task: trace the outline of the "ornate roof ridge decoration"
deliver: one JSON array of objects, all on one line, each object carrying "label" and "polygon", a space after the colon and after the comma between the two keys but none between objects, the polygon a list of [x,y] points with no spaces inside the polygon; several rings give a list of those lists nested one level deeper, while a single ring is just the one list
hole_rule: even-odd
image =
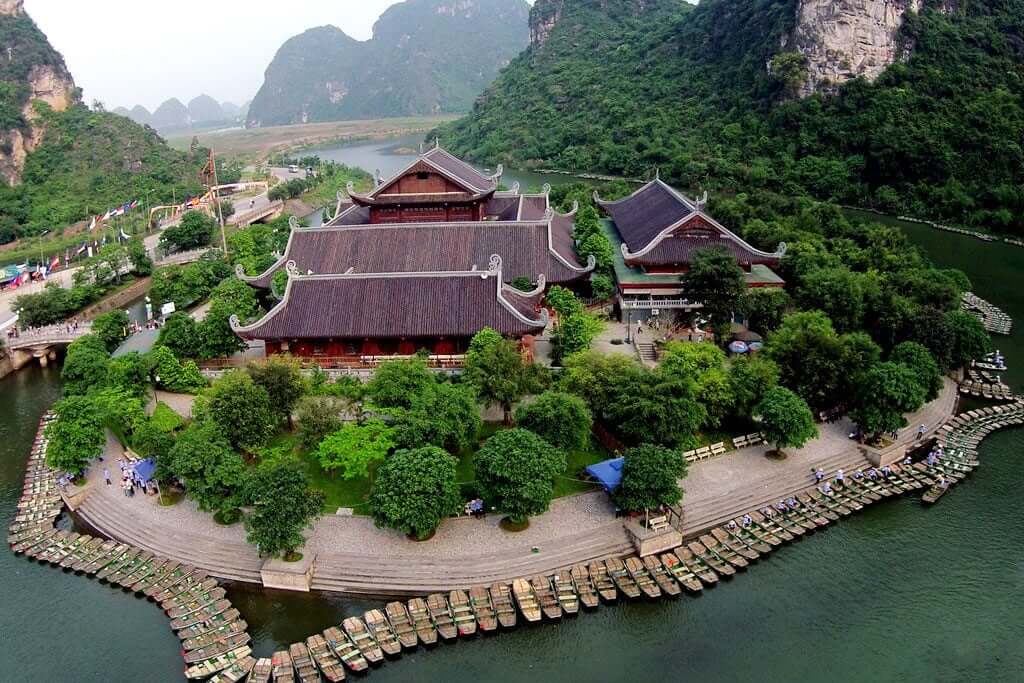
[{"label": "ornate roof ridge decoration", "polygon": [[[633,199],[651,187],[656,185],[664,189],[678,201],[692,211],[696,212],[700,210],[701,206],[697,203],[691,200],[677,190],[661,180],[660,176],[643,185],[628,196],[615,200],[602,200],[597,189],[594,190],[593,195],[594,201],[603,208],[607,206],[612,206],[624,203]],[[706,204],[707,193],[705,191],[704,200]]]},{"label": "ornate roof ridge decoration", "polygon": [[489,228],[530,227],[541,227],[549,223],[548,216],[542,218],[507,221],[492,220],[488,221],[466,221],[403,223],[385,223],[350,225],[325,225],[300,229],[303,234],[310,234],[320,232],[364,231],[415,229]]},{"label": "ornate roof ridge decoration", "polygon": [[[342,219],[347,214],[361,208],[353,202],[349,202],[350,206],[343,211],[338,212],[331,220],[318,227],[334,227],[339,226],[338,221]],[[339,189],[339,195],[342,193]],[[341,204],[339,204],[340,209]]]},{"label": "ornate roof ridge decoration", "polygon": [[568,214],[560,214],[550,207],[548,209],[545,215],[547,219],[548,249],[551,254],[566,267],[574,272],[583,274],[584,273],[592,272],[597,268],[596,256],[592,254],[588,256],[587,263],[583,268],[572,264],[567,258],[555,249],[553,235],[553,226],[555,217],[568,218],[574,218],[579,207],[578,202],[574,202],[574,206],[573,211]]},{"label": "ornate roof ridge decoration", "polygon": [[[235,272],[237,278],[246,283],[255,286],[257,282],[266,278],[271,277],[279,270],[287,264],[294,237],[297,231],[296,229],[291,229],[288,241],[282,254],[278,260],[263,272],[255,276],[249,276],[245,274],[242,264],[235,264]],[[289,223],[291,228],[291,219]]]},{"label": "ornate roof ridge decoration", "polygon": [[709,223],[720,232],[722,237],[733,241],[754,255],[766,259],[780,259],[784,257],[788,248],[785,242],[780,243],[775,252],[768,252],[758,249],[744,240],[711,217],[702,211],[695,211],[679,221],[663,230],[651,240],[647,246],[635,252],[630,251],[626,243],[622,242],[620,246],[624,259],[628,261],[638,259],[651,252],[665,240],[672,236],[675,231],[697,218],[701,218]]},{"label": "ornate roof ridge decoration", "polygon": [[[471,190],[470,194],[484,196],[494,193],[497,187],[497,183],[504,171],[503,165],[499,164],[496,174],[489,176],[482,173],[472,166],[446,151],[435,140],[435,147],[421,154],[399,171],[386,179],[382,179],[371,192],[365,194],[355,193],[353,182],[347,185],[348,194],[355,200],[364,201],[371,201],[379,195],[383,189],[389,186],[400,177],[408,173],[419,163],[425,163],[441,175],[456,184]],[[434,160],[435,156],[440,156],[465,169],[470,177],[465,177],[449,170]],[[471,176],[476,176],[483,180],[482,184]]]}]

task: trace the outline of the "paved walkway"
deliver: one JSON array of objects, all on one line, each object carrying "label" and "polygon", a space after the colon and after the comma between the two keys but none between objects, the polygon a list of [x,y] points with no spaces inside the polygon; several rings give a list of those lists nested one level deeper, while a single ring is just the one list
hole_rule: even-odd
[{"label": "paved walkway", "polygon": [[[577,562],[627,554],[633,550],[604,493],[590,493],[557,500],[548,513],[532,520],[529,530],[513,535],[500,529],[497,514],[483,520],[463,519],[446,521],[432,540],[415,544],[396,532],[377,529],[369,518],[330,515],[319,519],[309,537],[308,550],[317,553],[313,588],[374,595],[415,594],[501,580],[553,570]],[[764,446],[744,449],[690,467],[683,507],[684,533],[690,535],[806,487],[812,482],[811,469],[819,466],[828,471],[868,465],[857,445],[846,437],[852,425],[842,422],[822,426],[821,435],[802,449],[790,449],[785,460],[766,459]],[[217,576],[246,581],[258,581],[259,557],[245,541],[243,526],[219,527],[189,500],[170,508],[159,507],[154,499],[142,496],[126,499],[116,487],[103,486],[101,466],[93,468],[89,496],[78,512],[101,531],[122,540],[201,566]],[[925,423],[932,432],[953,415],[957,398],[955,384],[947,381],[941,397],[913,415],[894,448],[901,449],[915,440],[917,426]],[[114,441],[107,443],[114,472],[120,448]]]}]

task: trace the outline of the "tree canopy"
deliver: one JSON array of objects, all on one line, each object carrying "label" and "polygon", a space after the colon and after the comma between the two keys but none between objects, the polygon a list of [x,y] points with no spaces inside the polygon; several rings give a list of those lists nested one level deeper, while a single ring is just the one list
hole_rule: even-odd
[{"label": "tree canopy", "polygon": [[704,303],[703,313],[707,315],[717,337],[721,343],[728,339],[733,313],[738,310],[740,299],[746,290],[744,275],[732,254],[723,248],[711,248],[697,251],[693,257],[689,269],[683,279],[683,287],[690,298]]},{"label": "tree canopy", "polygon": [[282,554],[287,556],[306,542],[301,530],[311,527],[311,522],[321,513],[324,503],[324,493],[310,488],[308,479],[300,464],[294,461],[263,464],[248,474],[244,486],[244,499],[252,508],[252,512],[246,516],[245,524],[248,542],[257,546],[261,554],[273,557]]},{"label": "tree canopy", "polygon": [[189,497],[195,500],[202,510],[213,511],[224,511],[237,507],[244,477],[245,467],[240,456],[216,424],[210,421],[196,421],[179,434],[169,455],[170,471],[184,486]]},{"label": "tree canopy", "polygon": [[46,454],[47,464],[55,470],[77,474],[82,473],[93,460],[102,454],[105,441],[103,417],[98,407],[91,398],[83,396],[69,396],[53,406],[57,417],[47,425],[45,435],[49,442]]},{"label": "tree canopy", "polygon": [[484,499],[491,505],[495,505],[515,523],[525,523],[529,517],[541,514],[547,510],[553,497],[555,477],[562,474],[566,468],[565,454],[532,432],[524,429],[511,429],[500,431],[488,439],[475,457],[477,478]]},{"label": "tree canopy", "polygon": [[254,382],[250,376],[243,371],[230,371],[217,380],[207,392],[209,417],[215,423],[235,448],[252,452],[264,445],[272,433],[276,422],[266,390]]},{"label": "tree canopy", "polygon": [[95,335],[89,334],[78,338],[69,345],[61,373],[65,395],[84,395],[93,389],[104,385],[107,379],[110,355],[103,340]]},{"label": "tree canopy", "polygon": [[286,419],[291,426],[292,412],[305,389],[305,383],[298,361],[278,356],[272,356],[263,362],[251,363],[247,366],[246,370],[255,383],[266,391],[270,401],[271,411],[280,418]]},{"label": "tree canopy", "polygon": [[917,410],[924,404],[927,390],[918,382],[918,378],[914,370],[902,364],[887,362],[878,364],[865,375],[856,396],[854,405],[850,413],[851,417],[866,434],[880,434],[895,431],[905,426],[907,422],[904,415]]},{"label": "tree canopy", "polygon": [[368,477],[371,468],[382,462],[395,445],[393,437],[393,430],[378,419],[371,419],[361,423],[348,423],[322,440],[315,454],[321,466],[328,473],[340,472],[342,478],[348,480]]},{"label": "tree canopy", "polygon": [[538,396],[536,400],[519,406],[515,414],[515,420],[518,426],[533,432],[554,446],[567,451],[584,449],[589,442],[593,419],[586,402],[574,395],[556,391],[547,391]]},{"label": "tree canopy", "polygon": [[775,387],[768,390],[754,409],[754,415],[760,422],[760,426],[766,441],[773,444],[780,450],[787,447],[799,448],[818,435],[812,412],[805,401],[793,392],[783,387]]},{"label": "tree canopy", "polygon": [[628,511],[640,511],[678,504],[682,500],[683,492],[678,483],[686,474],[688,464],[678,451],[654,445],[645,444],[625,451],[621,484],[615,494],[615,499],[621,508]]},{"label": "tree canopy", "polygon": [[429,446],[421,448],[395,451],[378,469],[370,502],[370,508],[376,524],[381,527],[393,528],[421,539],[426,538],[434,532],[444,518],[459,512],[461,505],[459,490],[456,480],[455,460],[444,451],[436,447]]},{"label": "tree canopy", "polygon": [[465,379],[475,386],[479,397],[484,403],[500,405],[503,409],[507,425],[511,421],[511,413],[513,405],[529,393],[540,388],[540,381],[537,376],[536,367],[527,365],[515,342],[500,338],[493,330],[485,329],[474,337],[466,359],[465,370]]},{"label": "tree canopy", "polygon": [[206,214],[200,211],[190,211],[183,216],[179,224],[168,228],[162,233],[160,241],[165,248],[174,251],[187,251],[210,245],[216,224],[214,220]]}]

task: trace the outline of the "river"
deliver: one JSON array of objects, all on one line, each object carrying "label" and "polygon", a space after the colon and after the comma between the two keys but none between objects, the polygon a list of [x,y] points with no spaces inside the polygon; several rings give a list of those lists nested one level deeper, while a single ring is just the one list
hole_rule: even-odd
[{"label": "river", "polygon": [[[980,449],[983,466],[933,508],[924,509],[916,496],[883,503],[782,550],[697,599],[606,607],[556,626],[545,624],[416,653],[372,671],[370,680],[379,682],[476,680],[499,681],[632,680],[777,681],[1019,681],[1024,670],[1024,538],[1016,525],[1024,515],[1024,496],[1019,495],[1024,429],[994,435]],[[107,586],[2,552],[0,562],[4,583],[0,601],[0,629],[5,641],[0,657],[4,680],[59,681],[172,681],[180,679],[179,645],[157,606]],[[257,654],[264,655],[367,608],[369,603],[330,596],[281,594],[234,587],[230,596],[249,623]],[[1019,288],[1024,250],[905,224],[909,237],[926,249],[940,266],[961,268],[974,280],[976,293],[992,300],[1024,325],[1024,295]],[[59,394],[58,370],[31,368],[0,381],[6,409],[0,428],[0,517],[10,519],[20,492],[25,461],[40,414]],[[331,151],[338,160],[388,172],[401,166],[379,143]],[[1011,363],[1010,384],[1024,390],[1024,338],[1018,331],[1012,339],[996,338]]]}]

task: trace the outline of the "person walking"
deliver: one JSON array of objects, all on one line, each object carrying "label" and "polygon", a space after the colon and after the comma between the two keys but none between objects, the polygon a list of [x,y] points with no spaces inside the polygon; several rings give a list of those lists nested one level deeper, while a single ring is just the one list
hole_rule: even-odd
[{"label": "person walking", "polygon": [[110,486],[111,484],[109,469],[105,467],[103,471],[104,476],[106,483],[107,486]]},{"label": "person walking", "polygon": [[923,437],[926,431],[927,430],[926,425],[923,424],[919,426],[916,440],[920,441]]}]

